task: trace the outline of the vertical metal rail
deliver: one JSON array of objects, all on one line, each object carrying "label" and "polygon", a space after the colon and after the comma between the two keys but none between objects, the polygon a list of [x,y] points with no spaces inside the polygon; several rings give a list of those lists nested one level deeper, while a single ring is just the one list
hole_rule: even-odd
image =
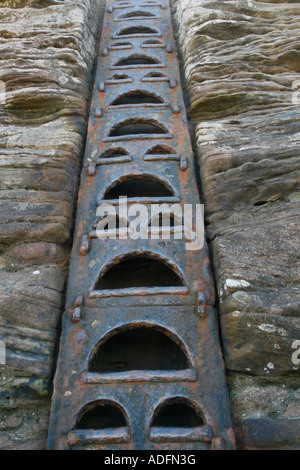
[{"label": "vertical metal rail", "polygon": [[[179,68],[168,0],[108,0],[104,21],[90,116],[86,149],[79,196],[77,218],[58,363],[55,377],[48,445],[48,449],[234,449],[227,391],[214,306],[214,290],[206,244],[199,250],[187,250],[187,239],[164,239],[164,227],[158,224],[156,238],[134,239],[126,236],[130,222],[130,207],[139,202],[148,207],[152,204],[200,204],[193,164],[193,157],[180,82]],[[96,231],[102,215],[96,210],[105,202],[114,208],[119,220],[119,237],[112,239]],[[118,204],[119,195],[127,197],[128,212],[124,215]],[[174,220],[171,228],[174,232],[183,222]]]}]

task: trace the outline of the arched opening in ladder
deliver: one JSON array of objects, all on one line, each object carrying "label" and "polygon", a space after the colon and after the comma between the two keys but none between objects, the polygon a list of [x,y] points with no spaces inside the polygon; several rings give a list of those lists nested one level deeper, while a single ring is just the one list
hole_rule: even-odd
[{"label": "arched opening in ladder", "polygon": [[170,160],[178,160],[181,158],[180,157],[173,148],[165,145],[157,145],[153,147],[147,150],[147,151],[143,157],[143,160],[156,161],[165,160],[169,161]]},{"label": "arched opening in ladder", "polygon": [[[98,226],[100,221],[101,225],[101,228],[98,227],[98,230],[103,230],[101,231],[107,232],[111,230],[119,230],[121,226],[123,228],[124,228],[128,227],[129,223],[128,219],[126,218],[122,218],[117,214],[109,214],[99,219]],[[98,231],[98,235],[99,237],[99,233]]]},{"label": "arched opening in ladder", "polygon": [[163,42],[158,39],[147,39],[149,40],[145,40],[142,44],[143,45],[163,45]]},{"label": "arched opening in ladder", "polygon": [[167,213],[160,212],[151,217],[150,222],[151,227],[166,228],[173,227],[171,228],[178,227],[182,227],[183,223],[183,220],[182,215],[177,215],[171,212],[172,213],[166,212]]},{"label": "arched opening in ladder", "polygon": [[140,10],[136,11],[133,11],[127,12],[118,16],[116,19],[116,21],[132,20],[139,19],[139,20],[144,19],[151,19],[158,18],[156,15],[148,11]]},{"label": "arched opening in ladder", "polygon": [[186,398],[182,397],[175,397],[166,400],[158,406],[154,413],[151,424],[151,427],[160,428],[158,427],[167,428],[196,428],[204,425],[205,424],[203,416],[200,409],[196,405]]},{"label": "arched opening in ladder", "polygon": [[144,104],[155,105],[164,104],[164,100],[161,97],[149,92],[142,90],[138,90],[134,91],[131,91],[120,96],[113,101],[109,106],[122,106],[127,105],[125,106],[146,105]]},{"label": "arched opening in ladder", "polygon": [[145,1],[143,4],[143,5],[147,6],[145,5],[150,6],[161,6],[161,4],[155,1],[147,0],[149,1]]},{"label": "arched opening in ladder", "polygon": [[161,41],[159,39],[151,38],[153,39],[148,39],[144,41],[143,42],[141,45],[142,49],[144,47],[165,47],[165,44]]},{"label": "arched opening in ladder", "polygon": [[125,41],[117,41],[111,45],[109,49],[111,50],[126,49],[131,49],[133,46],[131,42]]},{"label": "arched opening in ladder", "polygon": [[147,175],[139,175],[135,176],[129,175],[118,181],[113,183],[106,191],[103,198],[105,200],[117,199],[123,196],[127,196],[127,198],[146,198],[150,200],[154,198],[156,199],[167,198],[174,198],[174,191],[167,183],[153,176]]},{"label": "arched opening in ladder", "polygon": [[75,428],[75,429],[80,430],[100,430],[116,428],[125,428],[128,426],[126,417],[124,410],[116,403],[110,400],[98,400],[85,405],[79,414]]},{"label": "arched opening in ladder", "polygon": [[99,157],[98,156],[97,164],[100,165],[118,163],[124,163],[132,161],[132,158],[126,150],[122,148],[111,148],[101,153]]},{"label": "arched opening in ladder", "polygon": [[102,153],[101,154],[99,158],[103,159],[110,158],[116,158],[129,156],[129,153],[125,150],[122,148],[113,148],[107,150]]},{"label": "arched opening in ladder", "polygon": [[184,228],[182,209],[180,205],[176,204],[172,207],[169,206],[169,204],[160,204],[159,209],[152,211],[151,216],[149,219],[149,232],[151,235],[158,234],[164,238],[169,240],[172,238],[177,239],[181,239]]},{"label": "arched opening in ladder", "polygon": [[119,33],[118,33],[116,37],[123,37],[148,36],[158,36],[160,35],[159,31],[153,28],[144,26],[133,26],[122,29]]},{"label": "arched opening in ladder", "polygon": [[132,55],[125,57],[124,57],[115,63],[113,67],[117,68],[122,67],[142,67],[149,66],[151,67],[156,66],[161,67],[164,65],[156,58],[141,54],[132,54]]},{"label": "arched opening in ladder", "polygon": [[158,71],[152,71],[141,78],[141,82],[170,82],[170,77],[167,75]]},{"label": "arched opening in ladder", "polygon": [[122,80],[131,79],[131,77],[129,75],[125,74],[114,74],[112,78],[110,79],[113,80]]},{"label": "arched opening in ladder", "polygon": [[122,83],[130,83],[133,81],[132,77],[124,73],[116,73],[111,77],[107,79],[105,83],[108,85],[112,85]]},{"label": "arched opening in ladder", "polygon": [[144,80],[154,78],[159,78],[169,80],[169,77],[163,73],[161,72],[154,71],[145,75],[142,79],[142,81],[146,81]]},{"label": "arched opening in ladder", "polygon": [[89,371],[95,373],[116,373],[134,371],[179,371],[190,369],[190,362],[184,346],[178,337],[168,330],[159,326],[150,324],[130,324],[121,327],[108,333],[93,349],[89,363]]},{"label": "arched opening in ladder", "polygon": [[123,235],[127,237],[129,228],[129,221],[127,217],[121,216],[114,209],[110,212],[105,210],[105,213],[98,218],[92,225],[92,229],[89,234],[90,239],[91,238],[105,239],[110,238],[117,238]]},{"label": "arched opening in ladder", "polygon": [[166,259],[162,259],[159,255],[151,253],[132,253],[116,259],[115,258],[114,262],[103,270],[95,284],[94,291],[136,288],[140,288],[144,289],[151,288],[179,287],[186,286],[182,275],[179,271],[177,267],[170,265]]},{"label": "arched opening in ladder", "polygon": [[148,150],[145,155],[176,155],[177,153],[174,149],[168,146],[164,145],[157,145],[149,149]]},{"label": "arched opening in ladder", "polygon": [[133,119],[128,119],[114,126],[109,133],[109,137],[121,137],[123,138],[128,136],[128,138],[150,138],[150,136],[164,136],[169,137],[170,135],[165,127],[160,123],[154,120],[147,119],[143,118],[131,118]]}]

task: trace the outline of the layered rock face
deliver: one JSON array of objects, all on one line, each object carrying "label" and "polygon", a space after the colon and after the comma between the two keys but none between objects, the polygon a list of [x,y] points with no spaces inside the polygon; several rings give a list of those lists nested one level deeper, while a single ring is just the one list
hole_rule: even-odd
[{"label": "layered rock face", "polygon": [[2,106],[0,105],[0,294],[0,338],[5,340],[7,363],[5,367],[0,367],[0,449],[37,449],[45,447],[48,423],[55,352],[59,335],[59,326],[63,304],[78,182],[91,87],[91,74],[96,53],[97,38],[101,24],[101,1],[93,0],[62,1],[50,0],[3,0],[0,6],[0,75]]},{"label": "layered rock face", "polygon": [[299,372],[300,318],[299,210],[300,206],[300,136],[299,132],[300,76],[300,4],[277,0],[265,2],[238,1],[181,0],[173,3],[187,86],[190,98],[189,118],[195,123],[195,144],[206,215],[207,236],[211,249],[219,302],[220,326],[224,355],[227,369],[233,419],[238,446],[242,448],[300,448],[300,385]]}]

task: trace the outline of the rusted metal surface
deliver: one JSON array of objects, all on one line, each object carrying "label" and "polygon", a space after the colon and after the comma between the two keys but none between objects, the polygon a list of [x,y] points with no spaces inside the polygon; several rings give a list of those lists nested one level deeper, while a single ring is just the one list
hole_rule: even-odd
[{"label": "rusted metal surface", "polygon": [[[97,236],[97,207],[106,201],[117,208],[116,185],[134,177],[138,188],[145,189],[154,182],[164,188],[163,192],[128,196],[128,207],[140,201],[148,207],[152,203],[200,204],[193,164],[193,157],[180,82],[179,69],[168,1],[127,1],[109,0],[104,20],[88,130],[88,135],[78,203],[77,218],[58,363],[55,380],[48,445],[49,449],[187,449],[234,448],[234,438],[232,434],[228,399],[218,335],[213,282],[206,245],[200,250],[187,250],[185,239],[163,239],[163,228],[157,232],[157,238],[136,239],[121,237],[128,229],[120,228],[120,237],[115,239]],[[120,358],[114,366],[121,369],[103,373],[90,370],[95,351],[129,332],[149,331],[163,334],[181,349],[188,364],[185,369],[175,366],[167,370],[139,368],[135,370],[126,369],[125,365],[130,363],[130,352],[126,363]],[[119,288],[109,285],[105,288],[96,287],[111,269],[117,269],[134,256],[151,261],[150,267],[159,261],[178,278],[178,284],[164,285],[143,286],[129,271],[128,285]],[[151,425],[159,409],[169,399],[189,407],[203,420],[203,426],[179,426],[156,427]],[[86,406],[91,407],[100,401],[113,403],[123,417],[128,426],[108,425],[110,416],[105,416],[101,429],[80,429],[79,420]],[[136,349],[141,357],[152,352]],[[127,272],[120,271],[122,283]],[[130,275],[136,284],[130,286]]]}]

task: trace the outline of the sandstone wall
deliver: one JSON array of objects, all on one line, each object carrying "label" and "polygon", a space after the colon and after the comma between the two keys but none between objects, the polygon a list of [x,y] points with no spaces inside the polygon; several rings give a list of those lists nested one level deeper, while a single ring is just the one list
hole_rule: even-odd
[{"label": "sandstone wall", "polygon": [[300,187],[300,136],[299,132],[300,76],[300,4],[276,0],[263,3],[249,0],[233,1],[182,0],[173,2],[186,83],[190,98],[189,118],[195,124],[195,145],[206,212],[206,226],[212,255],[219,302],[221,336],[228,375],[232,413],[238,445],[245,448],[269,448],[300,447],[300,393],[299,366],[292,363],[293,342],[300,339],[299,303],[300,299],[299,229]]},{"label": "sandstone wall", "polygon": [[54,359],[59,335],[60,316],[62,312],[80,165],[86,129],[87,106],[90,95],[91,75],[96,54],[96,45],[101,23],[100,0],[57,1],[53,0],[5,0],[0,3],[0,79],[6,83],[6,106],[0,110],[0,337],[5,339],[7,350],[7,366],[0,368],[0,447],[6,449],[44,448],[47,434]]},{"label": "sandstone wall", "polygon": [[[228,375],[233,419],[239,447],[246,448],[299,447],[300,423],[300,389],[299,370],[291,361],[293,341],[300,339],[299,302],[299,156],[300,49],[299,4],[277,0],[265,2],[239,1],[175,0],[173,5],[183,63],[183,71],[190,102],[189,117],[195,128],[195,144],[203,197],[205,203],[208,240],[210,244],[219,300],[221,334]],[[7,366],[0,369],[0,449],[44,448],[47,432],[52,376],[65,288],[80,164],[84,142],[92,71],[104,0],[3,0],[0,5],[0,79],[6,83],[6,106],[0,109],[0,333],[7,343]]]}]

